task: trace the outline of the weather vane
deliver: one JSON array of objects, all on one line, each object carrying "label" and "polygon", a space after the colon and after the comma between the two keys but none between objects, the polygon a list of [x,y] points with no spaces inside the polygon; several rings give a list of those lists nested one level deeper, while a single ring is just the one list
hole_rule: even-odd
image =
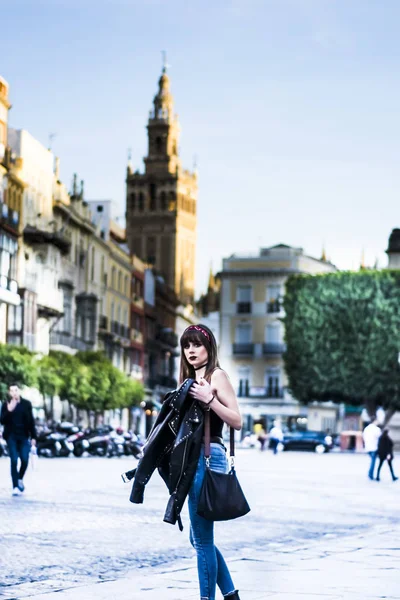
[{"label": "weather vane", "polygon": [[171,65],[170,66],[167,62],[167,55],[166,51],[162,51],[163,65],[163,72],[165,73]]}]

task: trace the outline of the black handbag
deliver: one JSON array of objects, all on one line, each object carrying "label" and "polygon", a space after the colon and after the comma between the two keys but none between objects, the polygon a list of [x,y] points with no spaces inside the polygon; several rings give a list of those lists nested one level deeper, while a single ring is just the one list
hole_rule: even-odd
[{"label": "black handbag", "polygon": [[231,467],[229,473],[221,473],[210,470],[210,417],[208,409],[205,415],[205,453],[206,469],[198,503],[197,514],[208,520],[215,521],[222,521],[231,520],[245,515],[251,510],[237,478],[234,463],[234,430],[230,427],[230,461]]}]

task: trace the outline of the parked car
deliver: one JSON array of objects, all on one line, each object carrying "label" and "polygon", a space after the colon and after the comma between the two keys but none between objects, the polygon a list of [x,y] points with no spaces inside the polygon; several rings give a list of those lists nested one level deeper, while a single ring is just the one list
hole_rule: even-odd
[{"label": "parked car", "polygon": [[291,450],[309,450],[321,454],[327,452],[333,448],[333,440],[332,436],[324,432],[312,431],[294,431],[296,432],[285,433],[282,443],[284,451]]}]

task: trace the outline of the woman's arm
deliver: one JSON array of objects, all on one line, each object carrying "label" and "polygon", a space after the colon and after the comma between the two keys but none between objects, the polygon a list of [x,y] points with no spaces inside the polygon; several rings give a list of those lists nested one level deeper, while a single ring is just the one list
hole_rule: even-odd
[{"label": "woman's arm", "polygon": [[203,377],[198,384],[193,384],[190,394],[196,399],[206,405],[210,402],[209,407],[212,410],[227,424],[237,430],[240,430],[242,426],[242,420],[236,395],[232,385],[226,374],[223,370],[219,369],[214,371],[211,377],[211,385]]}]

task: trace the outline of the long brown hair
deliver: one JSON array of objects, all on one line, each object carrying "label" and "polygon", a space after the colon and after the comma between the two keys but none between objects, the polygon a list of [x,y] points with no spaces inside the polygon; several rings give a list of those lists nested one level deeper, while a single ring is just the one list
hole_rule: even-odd
[{"label": "long brown hair", "polygon": [[196,375],[194,367],[187,360],[184,351],[185,344],[191,343],[200,343],[205,347],[208,355],[208,360],[204,377],[208,381],[210,381],[212,373],[216,368],[220,368],[217,351],[217,346],[215,338],[211,330],[206,326],[202,324],[199,324],[195,326],[189,326],[184,332],[180,340],[181,353],[180,372],[180,383],[181,383],[188,378],[196,379]]}]

